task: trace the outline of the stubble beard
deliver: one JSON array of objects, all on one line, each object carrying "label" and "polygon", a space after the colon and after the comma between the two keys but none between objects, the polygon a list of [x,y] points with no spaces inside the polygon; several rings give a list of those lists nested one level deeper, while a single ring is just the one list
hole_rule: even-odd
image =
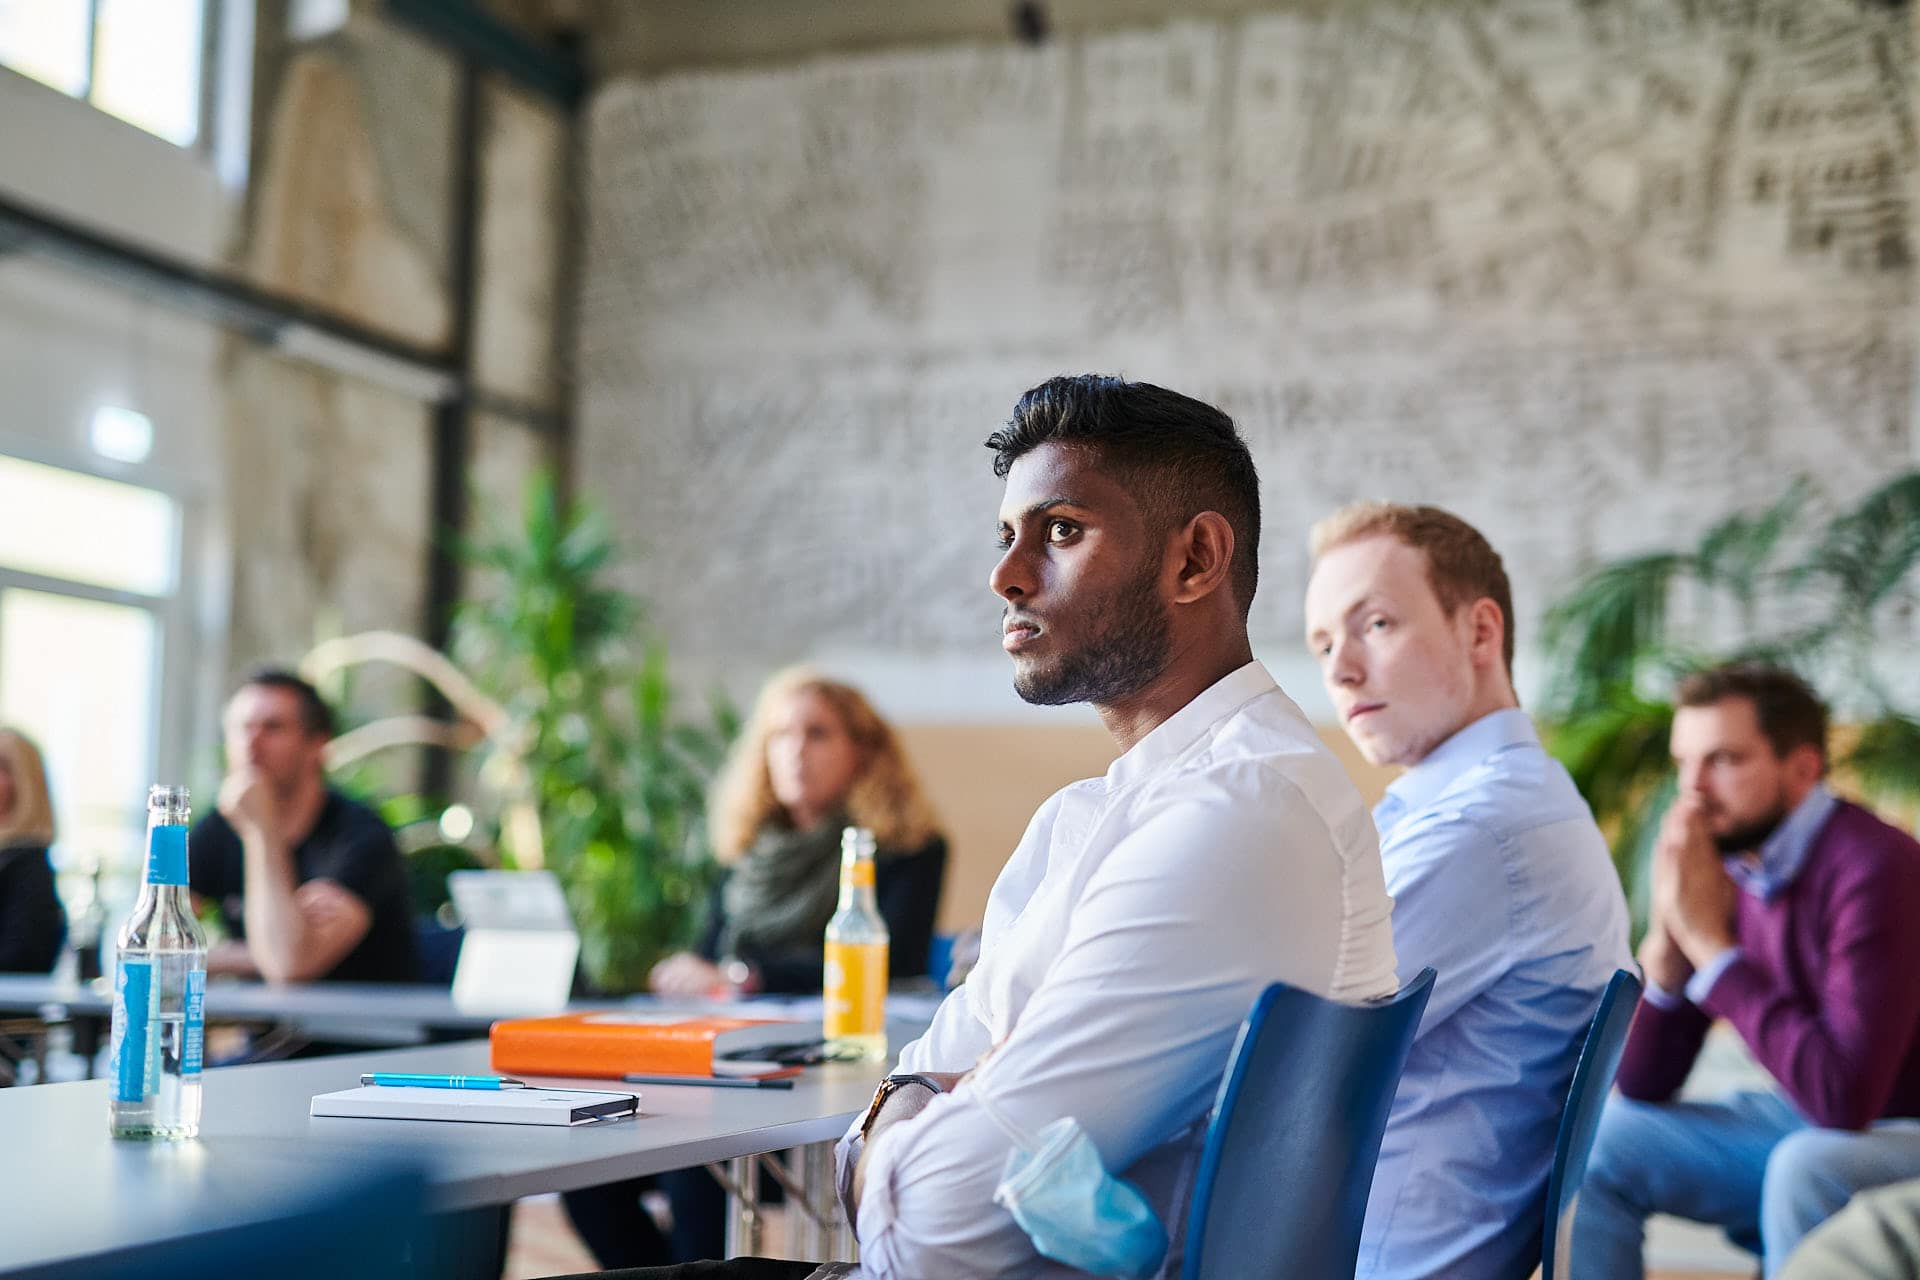
[{"label": "stubble beard", "polygon": [[1169,664],[1171,651],[1170,622],[1155,590],[1157,566],[1149,562],[1133,577],[1087,608],[1093,638],[1082,648],[1045,667],[1030,665],[1015,668],[1014,687],[1021,699],[1033,705],[1064,705],[1083,702],[1106,706],[1122,700],[1160,678]]}]

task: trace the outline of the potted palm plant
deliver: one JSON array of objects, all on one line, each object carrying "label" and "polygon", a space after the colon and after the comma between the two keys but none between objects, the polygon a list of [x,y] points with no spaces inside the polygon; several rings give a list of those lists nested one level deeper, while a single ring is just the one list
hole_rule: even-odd
[{"label": "potted palm plant", "polygon": [[582,940],[582,962],[592,983],[608,993],[643,989],[648,970],[659,957],[688,941],[703,906],[711,868],[705,825],[705,792],[739,723],[731,704],[716,695],[703,717],[688,718],[677,711],[662,643],[646,634],[642,602],[605,580],[616,546],[604,518],[588,505],[562,503],[550,474],[531,480],[517,528],[496,531],[463,549],[483,588],[457,614],[454,658],[507,713],[539,815],[539,849],[517,848],[507,832],[505,854],[518,865],[548,865],[564,883]]}]

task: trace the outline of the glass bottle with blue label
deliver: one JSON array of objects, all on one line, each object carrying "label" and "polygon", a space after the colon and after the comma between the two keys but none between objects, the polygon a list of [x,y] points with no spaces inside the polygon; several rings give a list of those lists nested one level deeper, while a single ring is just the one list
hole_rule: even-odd
[{"label": "glass bottle with blue label", "polygon": [[189,793],[185,787],[154,786],[149,793],[146,871],[139,899],[118,936],[118,960],[112,1016],[110,1086],[111,1133],[118,1138],[189,1139],[197,1134],[200,1122],[206,942],[190,907],[187,852]]}]

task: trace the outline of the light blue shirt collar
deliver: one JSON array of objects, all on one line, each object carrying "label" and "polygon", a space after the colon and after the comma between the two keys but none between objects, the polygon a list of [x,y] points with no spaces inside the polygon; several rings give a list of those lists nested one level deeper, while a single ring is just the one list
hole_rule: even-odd
[{"label": "light blue shirt collar", "polygon": [[1759,866],[1754,867],[1738,860],[1727,863],[1729,874],[1745,891],[1765,901],[1770,900],[1792,884],[1805,862],[1815,840],[1840,802],[1823,783],[1817,784],[1759,847]]},{"label": "light blue shirt collar", "polygon": [[1374,812],[1377,827],[1383,837],[1405,817],[1428,806],[1445,794],[1461,776],[1500,750],[1517,745],[1539,746],[1539,737],[1529,717],[1516,707],[1491,712],[1457,731],[1391,783]]}]

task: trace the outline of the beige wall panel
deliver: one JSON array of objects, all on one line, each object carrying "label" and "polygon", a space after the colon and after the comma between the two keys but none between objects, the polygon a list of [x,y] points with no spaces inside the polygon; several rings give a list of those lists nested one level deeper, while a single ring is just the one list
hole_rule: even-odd
[{"label": "beige wall panel", "polygon": [[552,466],[552,452],[544,438],[535,430],[514,421],[484,413],[477,413],[472,420],[470,465],[468,474],[469,527],[476,535],[492,528],[511,530],[517,527],[528,481],[539,469]]},{"label": "beige wall panel", "polygon": [[554,337],[564,235],[566,122],[562,116],[530,96],[489,77],[484,94],[480,176],[482,210],[478,232],[473,369],[481,387],[537,406],[550,407],[555,399]]},{"label": "beige wall panel", "polygon": [[[263,664],[294,665],[320,638],[378,628],[420,633],[429,530],[429,420],[423,405],[372,386],[328,374],[235,343],[227,364],[226,445],[231,485],[233,562],[229,676]],[[383,668],[368,668],[353,677],[347,714],[357,719],[413,709],[418,703],[415,682]]]},{"label": "beige wall panel", "polygon": [[[978,925],[994,880],[1018,842],[1034,812],[1047,797],[1072,781],[1104,773],[1116,755],[1112,739],[1100,726],[1004,726],[917,724],[897,726],[904,745],[926,786],[949,839],[950,859],[937,928],[946,933]],[[1364,764],[1338,729],[1322,729],[1322,736],[1349,767],[1369,804],[1378,799],[1392,773]]]},{"label": "beige wall panel", "polygon": [[450,333],[446,239],[450,224],[453,81],[451,64],[419,41],[385,26],[358,19],[343,31],[288,58],[262,136],[240,265],[257,284],[430,347],[446,343]]}]

